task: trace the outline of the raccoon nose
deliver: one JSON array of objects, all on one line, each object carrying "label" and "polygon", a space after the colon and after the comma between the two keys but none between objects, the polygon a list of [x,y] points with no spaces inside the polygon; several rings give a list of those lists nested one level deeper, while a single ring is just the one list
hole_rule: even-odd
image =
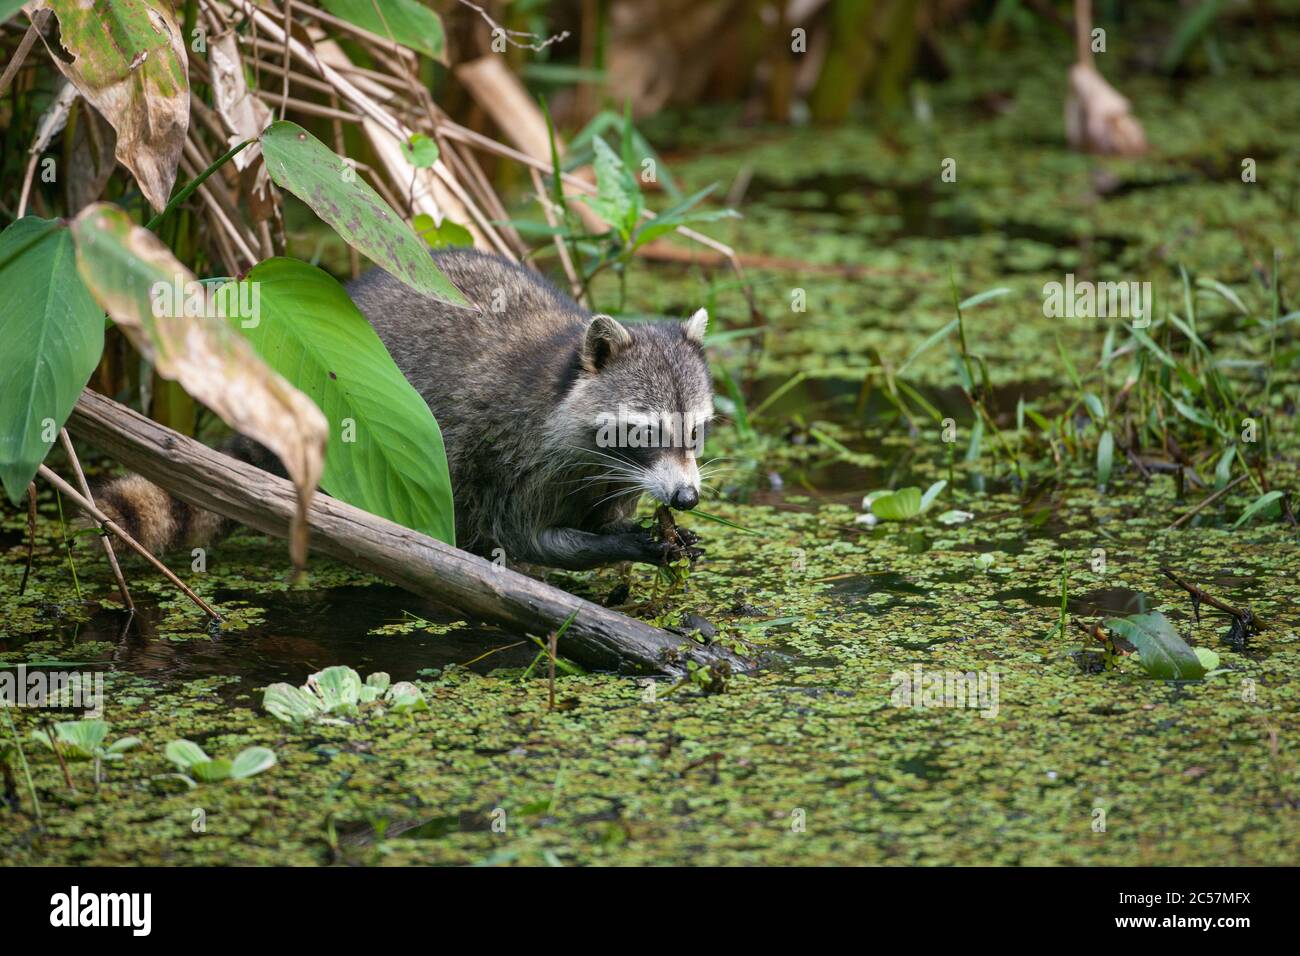
[{"label": "raccoon nose", "polygon": [[694,508],[698,502],[699,498],[698,493],[692,486],[686,485],[682,485],[677,488],[673,494],[671,503],[672,507],[678,510],[690,510]]}]

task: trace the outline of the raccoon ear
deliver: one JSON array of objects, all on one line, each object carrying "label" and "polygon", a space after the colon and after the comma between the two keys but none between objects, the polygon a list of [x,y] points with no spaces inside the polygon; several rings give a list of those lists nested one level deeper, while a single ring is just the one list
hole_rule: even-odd
[{"label": "raccoon ear", "polygon": [[603,314],[595,314],[586,328],[582,349],[582,362],[585,368],[592,372],[598,371],[623,349],[631,343],[632,339],[628,330],[610,316]]},{"label": "raccoon ear", "polygon": [[687,339],[699,345],[703,345],[708,323],[708,314],[706,309],[700,308],[692,317],[683,323],[684,332]]}]

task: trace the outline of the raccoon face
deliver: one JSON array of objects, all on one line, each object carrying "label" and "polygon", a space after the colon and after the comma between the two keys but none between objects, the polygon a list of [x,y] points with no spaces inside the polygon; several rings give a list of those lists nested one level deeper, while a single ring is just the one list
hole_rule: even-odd
[{"label": "raccoon face", "polygon": [[581,372],[566,402],[567,420],[575,425],[569,444],[578,448],[581,459],[609,481],[649,495],[674,508],[688,511],[700,501],[701,479],[698,462],[713,414],[712,382],[702,345],[709,317],[703,308],[685,322],[638,323],[626,327],[605,314],[593,316],[586,330],[580,352]]}]

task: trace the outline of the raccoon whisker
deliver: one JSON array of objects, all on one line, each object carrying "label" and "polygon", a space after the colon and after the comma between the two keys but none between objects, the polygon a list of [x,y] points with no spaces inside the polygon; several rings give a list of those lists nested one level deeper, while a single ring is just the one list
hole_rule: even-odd
[{"label": "raccoon whisker", "polygon": [[634,488],[637,492],[637,496],[644,494],[649,492],[649,486],[643,482],[638,482],[628,488],[620,489],[602,498],[593,504],[589,510],[594,510],[604,503],[617,497],[629,494]]},{"label": "raccoon whisker", "polygon": [[641,467],[626,463],[619,464],[593,463],[590,467],[595,469],[591,474],[579,476],[576,480],[582,480],[586,478],[593,478],[599,480],[604,477],[619,477],[633,479],[639,479],[645,475],[645,470]]},{"label": "raccoon whisker", "polygon": [[[603,463],[593,463],[590,467],[601,469],[597,474],[604,475],[640,476],[644,471],[642,468],[627,464],[619,465],[615,465]],[[585,475],[579,475],[579,479],[591,476]]]},{"label": "raccoon whisker", "polygon": [[733,473],[737,470],[737,466],[718,466],[703,466],[698,468],[699,472],[702,477],[724,475]]},{"label": "raccoon whisker", "polygon": [[601,474],[557,483],[563,485],[574,485],[581,489],[602,483],[610,483],[626,485],[638,485],[642,479],[640,475],[628,473],[630,474]]},{"label": "raccoon whisker", "polygon": [[567,449],[581,453],[585,455],[590,455],[617,463],[617,464],[627,466],[633,464],[628,459],[596,449],[575,445],[567,445]]}]

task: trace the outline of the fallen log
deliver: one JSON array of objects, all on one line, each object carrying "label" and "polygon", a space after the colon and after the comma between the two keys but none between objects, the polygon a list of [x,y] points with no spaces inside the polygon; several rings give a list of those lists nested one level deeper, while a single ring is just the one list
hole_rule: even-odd
[{"label": "fallen log", "polygon": [[[559,642],[559,653],[588,667],[642,673],[680,671],[688,659],[704,664],[726,661],[735,671],[753,664],[717,646],[708,646],[651,626],[319,493],[306,514],[313,549],[376,575],[469,618],[544,638],[577,611]],[[82,393],[68,423],[70,430],[120,463],[192,505],[213,511],[264,533],[286,538],[296,505],[292,483],[211,449],[87,388]]]}]

